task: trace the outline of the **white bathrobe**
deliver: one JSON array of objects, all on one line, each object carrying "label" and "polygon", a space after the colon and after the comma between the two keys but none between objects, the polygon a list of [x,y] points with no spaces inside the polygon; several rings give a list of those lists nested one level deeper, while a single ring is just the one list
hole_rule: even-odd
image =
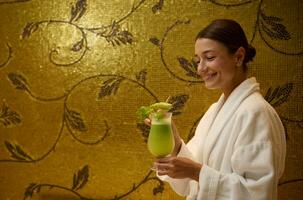
[{"label": "white bathrobe", "polygon": [[225,103],[223,93],[218,102],[214,103],[205,114],[199,123],[196,130],[194,137],[185,145],[183,141],[178,157],[186,157],[202,164],[202,168],[199,175],[199,182],[189,179],[174,179],[167,176],[159,176],[162,180],[167,181],[178,194],[183,196],[187,196],[187,200],[272,200],[277,199],[277,188],[278,180],[282,175],[284,168],[286,149],[285,135],[283,126],[276,112],[264,99],[260,93],[259,85],[254,78],[250,78],[242,82],[231,94]]}]

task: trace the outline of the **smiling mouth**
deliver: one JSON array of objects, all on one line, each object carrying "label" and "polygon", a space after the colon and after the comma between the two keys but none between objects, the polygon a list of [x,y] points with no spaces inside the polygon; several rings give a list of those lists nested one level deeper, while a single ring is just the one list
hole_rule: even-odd
[{"label": "smiling mouth", "polygon": [[207,81],[213,78],[217,75],[216,71],[215,73],[209,73],[207,74],[203,77],[204,81]]}]

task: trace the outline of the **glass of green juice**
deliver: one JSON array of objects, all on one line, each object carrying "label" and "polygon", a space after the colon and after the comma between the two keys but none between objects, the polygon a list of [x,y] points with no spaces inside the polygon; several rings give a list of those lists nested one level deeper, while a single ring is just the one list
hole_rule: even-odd
[{"label": "glass of green juice", "polygon": [[172,113],[169,112],[165,112],[160,118],[159,115],[153,114],[155,113],[151,114],[151,126],[149,134],[147,143],[148,149],[151,153],[153,155],[158,158],[165,157],[171,154],[173,151],[175,143],[174,140],[171,123]]}]

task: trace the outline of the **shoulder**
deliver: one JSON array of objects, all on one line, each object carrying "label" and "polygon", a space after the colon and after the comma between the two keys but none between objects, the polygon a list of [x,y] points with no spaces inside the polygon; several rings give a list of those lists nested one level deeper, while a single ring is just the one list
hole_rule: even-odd
[{"label": "shoulder", "polygon": [[236,119],[236,123],[240,132],[239,136],[243,142],[243,140],[251,141],[255,140],[256,141],[281,140],[280,135],[284,134],[284,130],[283,125],[278,115],[273,107],[264,99],[260,93],[254,93],[244,100],[239,107],[235,114]]},{"label": "shoulder", "polygon": [[236,114],[243,115],[255,116],[272,115],[277,115],[276,111],[275,110],[263,97],[259,92],[255,92],[244,99],[237,110]]}]

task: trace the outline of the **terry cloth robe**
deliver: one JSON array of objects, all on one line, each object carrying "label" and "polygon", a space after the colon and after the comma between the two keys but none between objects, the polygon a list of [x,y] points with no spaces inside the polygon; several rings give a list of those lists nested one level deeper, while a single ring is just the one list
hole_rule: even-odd
[{"label": "terry cloth robe", "polygon": [[210,107],[198,124],[194,137],[186,144],[182,140],[182,145],[178,157],[186,157],[202,164],[198,182],[189,178],[183,179],[174,179],[168,176],[159,176],[159,178],[169,183],[175,192],[183,196],[187,196],[187,200],[272,200],[277,199],[277,191],[278,181],[284,170],[286,147],[285,135],[283,126],[279,117],[275,111],[265,99],[261,96],[259,85],[254,77],[245,80],[237,87],[233,91],[224,103],[224,94],[222,94],[219,100]]}]

